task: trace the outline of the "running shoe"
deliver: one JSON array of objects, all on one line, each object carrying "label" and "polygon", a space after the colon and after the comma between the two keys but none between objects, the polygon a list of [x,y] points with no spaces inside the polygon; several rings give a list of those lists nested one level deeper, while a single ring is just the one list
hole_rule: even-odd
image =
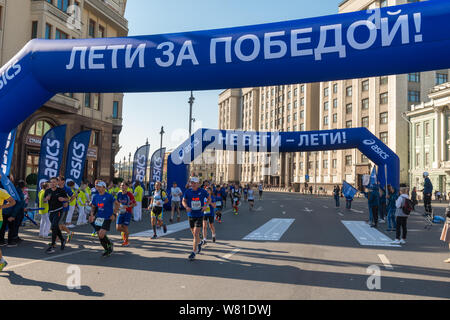
[{"label": "running shoe", "polygon": [[63,240],[61,244],[61,250],[64,250],[66,245],[67,242],[68,244],[68,240]]},{"label": "running shoe", "polygon": [[198,248],[197,253],[200,254],[202,250],[203,240],[198,244]]},{"label": "running shoe", "polygon": [[68,236],[67,237],[67,244],[68,242],[69,244],[72,239],[74,235],[74,232],[70,232]]},{"label": "running shoe", "polygon": [[156,239],[157,237],[157,235],[155,234],[150,238],[152,239]]},{"label": "running shoe", "polygon": [[202,246],[206,246],[207,242],[205,239],[203,240],[202,240],[201,244],[202,242]]},{"label": "running shoe", "polygon": [[46,251],[47,254],[51,254],[55,252],[55,248],[54,250],[53,246],[50,246]]},{"label": "running shoe", "polygon": [[400,244],[406,244],[406,241],[403,239],[401,239],[400,242]]},{"label": "running shoe", "polygon": [[6,245],[8,246],[6,247],[17,247],[18,245],[16,241],[12,241]]},{"label": "running shoe", "polygon": [[216,241],[216,237],[214,235],[212,238],[213,243],[217,242]]},{"label": "running shoe", "polygon": [[91,236],[96,237],[98,236],[98,233],[97,232],[93,232],[91,235]]},{"label": "running shoe", "polygon": [[129,247],[129,242],[125,241],[120,245],[123,247]]},{"label": "running shoe", "polygon": [[396,239],[396,240],[391,243],[393,244],[400,244],[401,243],[400,240]]},{"label": "running shoe", "polygon": [[173,219],[171,217],[169,220],[170,223],[173,223]]},{"label": "running shoe", "polygon": [[163,228],[164,233],[167,233],[167,227],[164,223]]},{"label": "running shoe", "polygon": [[111,255],[109,254],[111,254],[109,250],[104,250],[103,255],[102,253],[102,257],[107,257]]},{"label": "running shoe", "polygon": [[195,259],[196,255],[193,251],[189,256],[188,258],[191,262],[192,261]]},{"label": "running shoe", "polygon": [[222,220],[217,221],[220,223],[222,223]]},{"label": "running shoe", "polygon": [[3,270],[8,264],[5,260],[2,262],[0,262],[0,272],[3,271]]},{"label": "running shoe", "polygon": [[114,246],[112,242],[111,243],[109,246],[110,255],[114,250]]}]

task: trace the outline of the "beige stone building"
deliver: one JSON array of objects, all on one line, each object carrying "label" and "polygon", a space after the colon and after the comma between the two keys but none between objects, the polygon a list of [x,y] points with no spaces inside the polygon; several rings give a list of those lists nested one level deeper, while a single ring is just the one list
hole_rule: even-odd
[{"label": "beige stone building", "polygon": [[[84,177],[87,181],[100,177],[109,180],[114,174],[114,158],[120,148],[119,143],[119,137],[122,127],[122,109],[123,93],[117,93],[104,94],[98,93],[77,93],[75,94],[58,94],[45,104],[18,127],[15,149],[12,166],[12,173],[15,178],[24,179],[31,173],[37,173],[39,156],[40,142],[44,134],[52,127],[63,124],[67,124],[66,146],[72,136],[83,130],[92,130],[92,135]],[[35,38],[50,39],[65,39],[115,37],[128,36],[128,23],[124,16],[127,0],[0,0],[0,62],[2,66],[12,57],[30,40]],[[65,166],[63,161],[63,171]]]}]

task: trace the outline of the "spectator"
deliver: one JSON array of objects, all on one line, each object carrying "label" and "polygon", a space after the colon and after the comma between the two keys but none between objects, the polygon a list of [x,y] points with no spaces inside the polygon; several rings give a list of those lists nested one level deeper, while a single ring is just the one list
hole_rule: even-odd
[{"label": "spectator", "polygon": [[[26,209],[25,208],[26,204],[25,203],[25,197],[23,192],[25,188],[25,182],[21,179],[17,184],[16,188],[19,198],[18,202],[16,200],[16,204],[13,208],[15,212],[15,220],[13,232],[11,235],[12,237],[12,242],[7,244],[9,245],[7,246],[15,246],[19,243],[23,241],[22,240],[19,236],[19,229],[22,224],[24,217]],[[8,243],[9,241],[9,236],[8,238]]]},{"label": "spectator", "polygon": [[418,188],[414,187],[411,193],[411,199],[413,203],[413,211],[415,211],[415,207],[418,203],[417,198],[417,189]]},{"label": "spectator", "polygon": [[423,215],[431,215],[432,213],[431,199],[433,188],[433,186],[429,178],[429,173],[424,171],[423,176],[425,180],[424,183],[423,195],[424,199],[425,214]]},{"label": "spectator", "polygon": [[387,231],[395,231],[396,229],[396,220],[395,215],[396,207],[395,203],[399,196],[397,190],[390,185],[388,185],[388,193],[387,197],[388,201],[387,208],[388,213],[387,217],[388,227]]},{"label": "spectator", "polygon": [[336,185],[335,187],[334,185],[333,193],[336,205],[336,207],[340,207],[340,201],[339,197],[340,195],[340,189],[338,185]]},{"label": "spectator", "polygon": [[382,188],[380,188],[380,196],[379,215],[379,222],[381,223],[385,223],[385,218],[387,214],[386,203],[386,191]]},{"label": "spectator", "polygon": [[49,184],[47,182],[43,182],[41,185],[41,189],[38,194],[39,204],[39,208],[45,208],[38,213],[42,216],[41,217],[39,237],[46,238],[48,239],[51,226],[51,224],[49,218],[48,208],[48,203],[44,203],[44,197],[45,191],[49,188]]},{"label": "spectator", "polygon": [[368,194],[368,201],[370,217],[369,219],[371,227],[375,227],[376,229],[378,222],[378,213],[380,201],[380,197],[377,185],[371,189],[370,190]]},{"label": "spectator", "polygon": [[[400,195],[397,200],[396,203],[396,240],[392,243],[397,244],[406,244],[407,228],[407,223],[408,215],[404,213],[403,208],[405,201],[405,199],[409,199],[408,195],[409,191],[407,187],[401,187],[400,190]],[[400,240],[400,236],[402,230],[402,237]]]},{"label": "spectator", "polygon": [[[441,235],[440,240],[446,242],[449,246],[449,250],[450,248],[450,225],[450,203],[446,210],[446,221],[443,228]],[[446,263],[450,263],[450,258],[447,259],[443,261]]]}]

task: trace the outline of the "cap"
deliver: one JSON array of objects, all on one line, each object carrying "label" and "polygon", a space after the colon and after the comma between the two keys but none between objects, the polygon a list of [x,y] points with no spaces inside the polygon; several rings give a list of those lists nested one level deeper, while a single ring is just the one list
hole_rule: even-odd
[{"label": "cap", "polygon": [[428,172],[424,172],[423,174],[426,178],[427,176],[428,178],[429,174]]},{"label": "cap", "polygon": [[199,183],[199,178],[195,177],[191,177],[190,181],[195,183]]},{"label": "cap", "polygon": [[100,181],[95,185],[97,186],[106,188],[107,187],[105,182],[101,181]]}]

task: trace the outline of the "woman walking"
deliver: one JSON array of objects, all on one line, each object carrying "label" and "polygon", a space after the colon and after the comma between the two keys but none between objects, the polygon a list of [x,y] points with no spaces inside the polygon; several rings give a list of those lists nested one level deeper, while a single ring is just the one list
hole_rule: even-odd
[{"label": "woman walking", "polygon": [[[409,216],[404,212],[403,208],[405,204],[406,199],[409,199],[408,192],[408,188],[402,187],[400,190],[400,195],[396,202],[396,240],[392,243],[397,244],[406,244],[407,228],[407,220]],[[399,237],[402,232],[402,238]]]}]

